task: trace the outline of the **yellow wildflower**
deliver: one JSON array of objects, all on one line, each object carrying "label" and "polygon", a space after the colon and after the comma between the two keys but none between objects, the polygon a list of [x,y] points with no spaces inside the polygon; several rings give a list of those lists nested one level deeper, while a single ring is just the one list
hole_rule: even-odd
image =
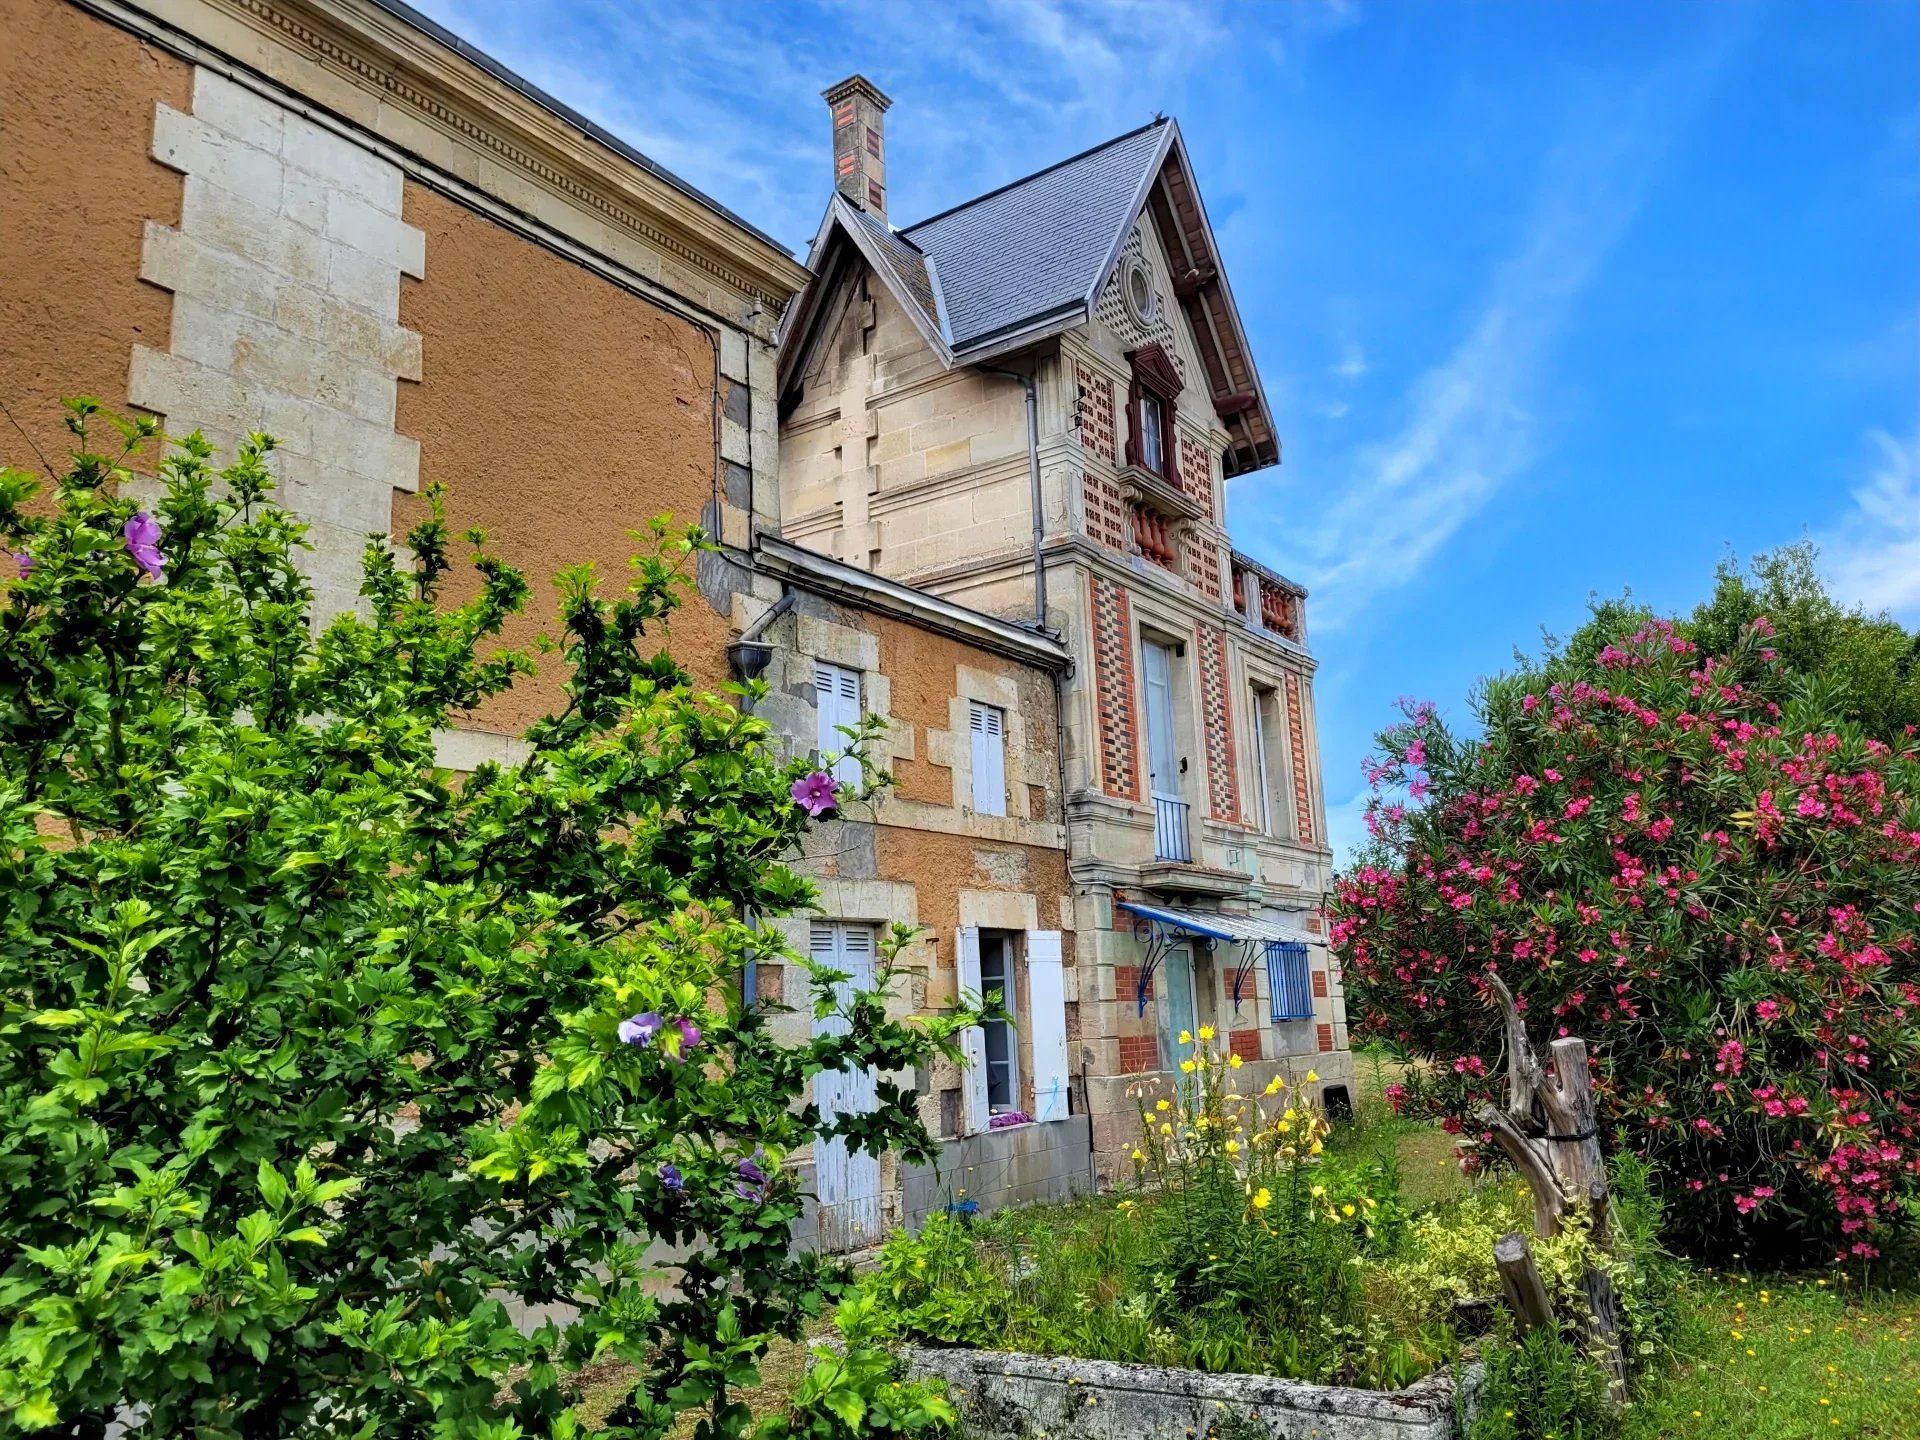
[{"label": "yellow wildflower", "polygon": [[1228,1062],[1230,1067],[1236,1069],[1241,1068],[1244,1063],[1242,1056],[1236,1052],[1230,1055]]},{"label": "yellow wildflower", "polygon": [[1251,1205],[1256,1211],[1263,1210],[1269,1206],[1272,1198],[1270,1190],[1261,1186],[1251,1198]]},{"label": "yellow wildflower", "polygon": [[1238,1155],[1242,1147],[1237,1140],[1230,1139],[1226,1141],[1224,1148],[1226,1153],[1230,1156]]},{"label": "yellow wildflower", "polygon": [[1277,1074],[1270,1081],[1266,1087],[1264,1093],[1269,1096],[1276,1095],[1284,1086],[1284,1082]]},{"label": "yellow wildflower", "polygon": [[1170,1102],[1164,1098],[1157,1101],[1155,1108],[1157,1112],[1164,1113],[1170,1109]]},{"label": "yellow wildflower", "polygon": [[1202,1042],[1206,1042],[1210,1041],[1214,1038],[1215,1032],[1213,1027],[1209,1025],[1203,1025],[1198,1032],[1199,1038]]},{"label": "yellow wildflower", "polygon": [[1163,1122],[1160,1127],[1160,1133],[1163,1135],[1171,1135],[1173,1132],[1172,1124]]},{"label": "yellow wildflower", "polygon": [[1314,1083],[1318,1082],[1319,1078],[1315,1070],[1309,1069],[1305,1078],[1306,1083]]},{"label": "yellow wildflower", "polygon": [[1143,1162],[1146,1158],[1144,1154],[1140,1149],[1136,1147],[1131,1151],[1131,1158],[1135,1163]]},{"label": "yellow wildflower", "polygon": [[1341,1206],[1342,1214],[1348,1217],[1353,1217],[1356,1213],[1356,1208],[1352,1203],[1348,1203]]},{"label": "yellow wildflower", "polygon": [[1178,1043],[1185,1045],[1193,1044],[1193,1037],[1190,1031],[1183,1029],[1178,1036]]},{"label": "yellow wildflower", "polygon": [[1183,1073],[1192,1074],[1195,1070],[1195,1062],[1190,1059],[1180,1061],[1180,1069]]}]

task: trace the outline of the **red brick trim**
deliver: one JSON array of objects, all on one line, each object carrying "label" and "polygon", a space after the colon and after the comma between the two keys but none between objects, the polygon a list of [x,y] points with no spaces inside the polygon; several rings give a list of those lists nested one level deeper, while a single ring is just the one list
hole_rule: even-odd
[{"label": "red brick trim", "polygon": [[1119,1062],[1122,1073],[1140,1073],[1154,1071],[1159,1068],[1158,1042],[1154,1035],[1118,1037]]},{"label": "red brick trim", "polygon": [[1313,996],[1317,998],[1327,998],[1329,993],[1328,978],[1327,972],[1317,969],[1311,972],[1311,986]]},{"label": "red brick trim", "polygon": [[1287,700],[1287,719],[1298,837],[1302,842],[1310,843],[1315,839],[1310,792],[1304,722],[1302,711],[1301,687],[1297,676],[1289,671],[1285,677]]},{"label": "red brick trim", "polygon": [[1239,798],[1236,748],[1232,725],[1232,713],[1225,631],[1201,623],[1195,627],[1195,638],[1199,664],[1210,811],[1214,819],[1238,824],[1242,821]]},{"label": "red brick trim", "polygon": [[1074,371],[1078,395],[1076,412],[1081,440],[1086,451],[1111,463],[1116,463],[1115,424],[1112,380],[1077,360]]},{"label": "red brick trim", "polygon": [[1333,1028],[1331,1024],[1323,1022],[1317,1025],[1318,1048],[1322,1052],[1329,1052],[1333,1050],[1334,1044]]},{"label": "red brick trim", "polygon": [[1100,742],[1100,786],[1107,794],[1138,802],[1141,797],[1137,738],[1140,732],[1135,681],[1134,651],[1129,594],[1124,588],[1096,576],[1089,576],[1089,595],[1094,643],[1095,695]]},{"label": "red brick trim", "polygon": [[1234,1030],[1230,1034],[1230,1050],[1232,1054],[1239,1055],[1243,1061],[1252,1062],[1262,1059],[1260,1034],[1257,1029]]}]

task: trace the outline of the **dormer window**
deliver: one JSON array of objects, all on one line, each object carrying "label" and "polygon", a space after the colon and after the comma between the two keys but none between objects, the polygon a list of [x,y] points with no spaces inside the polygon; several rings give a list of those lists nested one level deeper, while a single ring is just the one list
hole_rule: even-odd
[{"label": "dormer window", "polygon": [[1178,371],[1162,346],[1153,343],[1129,354],[1132,376],[1129,395],[1129,429],[1126,463],[1181,489],[1174,439],[1175,400],[1184,386]]}]

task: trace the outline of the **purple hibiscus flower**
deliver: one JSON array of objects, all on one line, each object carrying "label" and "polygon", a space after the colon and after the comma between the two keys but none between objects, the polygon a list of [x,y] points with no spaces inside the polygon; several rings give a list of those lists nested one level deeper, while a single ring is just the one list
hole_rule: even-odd
[{"label": "purple hibiscus flower", "polygon": [[681,1039],[681,1050],[683,1054],[692,1050],[700,1044],[703,1032],[690,1019],[683,1017],[674,1022]]},{"label": "purple hibiscus flower", "polygon": [[27,552],[21,551],[14,554],[14,559],[17,565],[19,578],[23,580],[27,579],[36,565],[34,558]]},{"label": "purple hibiscus flower", "polygon": [[771,1177],[750,1157],[739,1162],[737,1169],[739,1178],[736,1183],[736,1192],[742,1197],[759,1203],[767,1200],[771,1187]]},{"label": "purple hibiscus flower", "polygon": [[669,1162],[661,1165],[658,1170],[658,1177],[663,1187],[668,1191],[677,1194],[684,1190],[684,1176],[675,1164]]},{"label": "purple hibiscus flower", "polygon": [[166,561],[158,546],[161,535],[161,526],[148,512],[141,510],[128,519],[123,528],[126,549],[148,578],[157,580],[162,578]]},{"label": "purple hibiscus flower", "polygon": [[646,1012],[629,1017],[618,1025],[618,1037],[622,1043],[641,1048],[647,1047],[664,1024],[662,1018],[657,1012]]},{"label": "purple hibiscus flower", "polygon": [[815,771],[794,782],[790,791],[792,799],[809,813],[815,819],[836,807],[838,787],[832,776],[825,771]]}]

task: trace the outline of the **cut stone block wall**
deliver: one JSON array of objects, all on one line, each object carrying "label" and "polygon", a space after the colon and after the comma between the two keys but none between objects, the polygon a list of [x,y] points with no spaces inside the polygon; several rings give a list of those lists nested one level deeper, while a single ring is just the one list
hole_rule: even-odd
[{"label": "cut stone block wall", "polygon": [[397,166],[206,68],[195,69],[191,115],[161,102],[155,109],[152,156],[186,175],[180,226],[146,225],[141,277],[174,293],[170,349],[134,346],[129,401],[169,417],[174,428],[203,427],[223,458],[250,429],[275,436],[282,499],[308,522],[311,551],[302,557],[322,617],[355,607],[365,538],[389,531],[393,490],[417,489],[419,446],[395,431],[396,381],[420,378],[421,338],[399,325],[400,277],[424,275],[424,234],[400,218],[404,176]]},{"label": "cut stone block wall", "polygon": [[1251,1376],[999,1352],[906,1347],[903,1354],[912,1377],[944,1379],[970,1440],[1027,1440],[1044,1434],[1051,1440],[1182,1440],[1221,1435],[1272,1440],[1451,1440],[1456,1434],[1456,1388],[1460,1393],[1460,1410],[1470,1414],[1484,1374],[1477,1365],[1465,1369],[1457,1386],[1453,1373],[1443,1370],[1405,1389],[1385,1393]]},{"label": "cut stone block wall", "polygon": [[1092,1191],[1090,1118],[1083,1114],[1056,1121],[1023,1125],[942,1142],[937,1166],[902,1166],[904,1223],[916,1231],[929,1216],[966,1197],[974,1200],[983,1214],[1011,1205],[1063,1200]]}]

